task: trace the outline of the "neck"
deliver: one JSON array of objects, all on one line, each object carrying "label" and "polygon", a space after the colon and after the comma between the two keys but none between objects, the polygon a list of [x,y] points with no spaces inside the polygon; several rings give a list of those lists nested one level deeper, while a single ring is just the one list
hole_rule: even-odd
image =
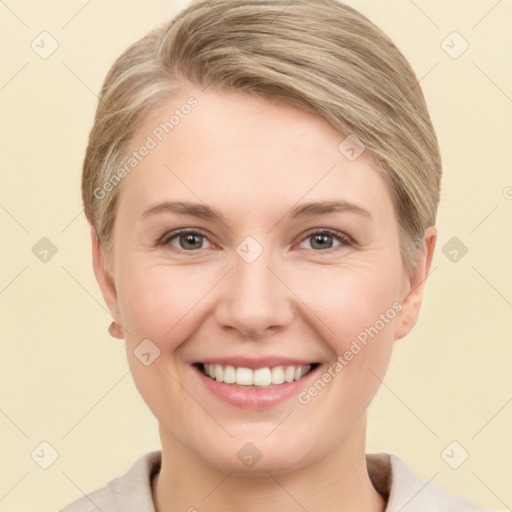
[{"label": "neck", "polygon": [[162,449],[162,464],[160,472],[154,482],[154,503],[157,512],[199,511],[220,512],[231,510],[278,512],[283,510],[317,512],[323,511],[352,512],[363,510],[370,512],[385,512],[386,501],[374,488],[367,473],[365,449],[366,419],[364,415],[360,422],[341,444],[313,463],[291,472],[280,474],[244,475],[221,471],[208,463],[201,457],[189,450],[175,438],[161,431]]}]

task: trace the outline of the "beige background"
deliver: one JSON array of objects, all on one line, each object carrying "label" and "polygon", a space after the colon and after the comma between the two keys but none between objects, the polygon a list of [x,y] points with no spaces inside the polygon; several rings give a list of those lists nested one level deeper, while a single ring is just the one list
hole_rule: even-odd
[{"label": "beige background", "polygon": [[[2,323],[0,409],[0,511],[51,511],[125,471],[140,454],[160,447],[156,423],[139,396],[128,372],[123,343],[107,336],[109,319],[92,273],[88,233],[80,202],[79,184],[81,163],[100,85],[112,61],[128,45],[188,2],[91,0],[33,1],[8,0],[0,2],[1,43],[0,92],[1,165],[0,216],[3,244],[0,283]],[[410,60],[421,81],[441,143],[445,170],[439,219],[439,241],[420,322],[408,339],[398,342],[386,380],[370,409],[368,451],[391,451],[403,457],[419,476],[486,506],[511,510],[512,395],[511,349],[512,315],[512,174],[512,76],[509,54],[512,43],[512,4],[509,0],[449,1],[433,0],[351,1],[390,35]],[[469,48],[455,60],[446,53],[441,43],[455,30],[469,43]],[[56,52],[44,60],[30,46],[45,31],[60,44]],[[59,251],[43,263],[31,249],[43,237],[49,238]],[[444,245],[455,236],[469,251],[453,263],[453,247]],[[452,55],[463,48],[463,41],[452,34],[443,45]],[[51,449],[38,446],[46,440],[59,454],[48,470],[38,464],[51,462]],[[449,466],[459,464],[466,450],[470,457],[456,470]]]}]

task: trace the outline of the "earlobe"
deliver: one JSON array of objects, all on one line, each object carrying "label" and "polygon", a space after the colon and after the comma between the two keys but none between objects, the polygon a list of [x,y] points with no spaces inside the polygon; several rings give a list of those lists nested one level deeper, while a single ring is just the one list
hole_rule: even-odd
[{"label": "earlobe", "polygon": [[[93,267],[95,276],[106,304],[114,320],[117,320],[118,316],[118,310],[117,293],[114,280],[107,270],[107,268],[101,243],[97,235],[96,230],[93,226],[90,226],[92,249]],[[122,335],[120,330],[113,331],[109,329],[112,335],[117,338],[122,339]]]},{"label": "earlobe", "polygon": [[395,340],[402,338],[408,334],[413,328],[417,321],[421,307],[426,281],[430,272],[433,255],[437,237],[437,230],[431,225],[425,232],[422,249],[420,249],[416,266],[412,273],[407,279],[407,290],[402,301],[402,310],[397,318],[395,333]]}]

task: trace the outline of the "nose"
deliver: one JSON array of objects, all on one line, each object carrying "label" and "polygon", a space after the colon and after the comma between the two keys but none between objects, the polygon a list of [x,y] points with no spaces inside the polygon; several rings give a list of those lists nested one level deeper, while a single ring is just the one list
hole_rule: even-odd
[{"label": "nose", "polygon": [[254,261],[249,263],[237,254],[234,255],[234,266],[223,281],[215,312],[216,319],[219,325],[225,329],[237,331],[246,339],[257,340],[262,340],[284,329],[292,323],[294,316],[293,294],[287,286],[265,251]]}]

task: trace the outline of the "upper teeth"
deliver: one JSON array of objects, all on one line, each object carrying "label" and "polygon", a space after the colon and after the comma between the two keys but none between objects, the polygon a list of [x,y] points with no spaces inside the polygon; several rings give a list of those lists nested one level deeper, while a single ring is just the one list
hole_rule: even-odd
[{"label": "upper teeth", "polygon": [[281,384],[285,382],[289,383],[302,377],[311,370],[311,365],[287,366],[264,367],[256,369],[252,369],[244,367],[236,367],[228,365],[212,364],[204,364],[204,373],[219,382],[249,386],[258,386],[263,387]]}]

